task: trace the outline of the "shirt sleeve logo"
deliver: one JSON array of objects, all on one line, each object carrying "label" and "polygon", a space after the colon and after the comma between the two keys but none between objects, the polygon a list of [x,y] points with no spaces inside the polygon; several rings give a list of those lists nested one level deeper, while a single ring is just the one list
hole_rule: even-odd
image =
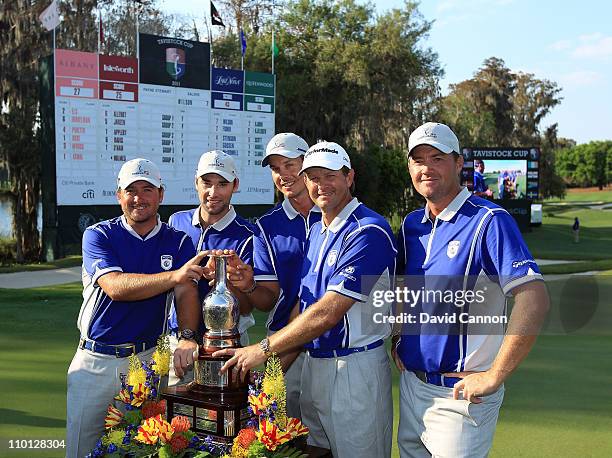
[{"label": "shirt sleeve logo", "polygon": [[460,244],[460,240],[452,240],[454,241],[450,241],[447,247],[447,255],[449,258],[453,258],[457,255],[459,248]]},{"label": "shirt sleeve logo", "polygon": [[173,259],[172,255],[161,255],[161,268],[166,271],[168,271],[172,268],[173,264]]},{"label": "shirt sleeve logo", "polygon": [[338,253],[338,251],[336,250],[331,250],[328,255],[327,258],[327,265],[331,267],[332,266],[334,265],[337,259]]}]

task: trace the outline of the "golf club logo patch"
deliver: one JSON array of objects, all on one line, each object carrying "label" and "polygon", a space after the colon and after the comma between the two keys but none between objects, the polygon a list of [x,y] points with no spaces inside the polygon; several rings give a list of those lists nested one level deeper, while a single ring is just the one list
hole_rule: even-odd
[{"label": "golf club logo patch", "polygon": [[161,255],[161,268],[166,271],[167,271],[171,269],[173,265],[173,259],[172,255]]},{"label": "golf club logo patch", "polygon": [[453,258],[457,255],[460,244],[460,241],[456,240],[452,240],[454,241],[450,241],[447,247],[447,255],[449,258]]},{"label": "golf club logo patch", "polygon": [[334,265],[337,259],[338,253],[338,251],[336,250],[331,250],[328,255],[327,258],[327,265],[331,267],[332,266]]}]

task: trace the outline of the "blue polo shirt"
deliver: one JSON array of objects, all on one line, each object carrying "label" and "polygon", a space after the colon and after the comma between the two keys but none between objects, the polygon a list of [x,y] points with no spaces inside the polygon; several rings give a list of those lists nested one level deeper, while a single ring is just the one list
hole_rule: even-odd
[{"label": "blue polo shirt", "polygon": [[153,342],[163,333],[167,312],[167,297],[171,291],[141,301],[116,301],[110,298],[97,283],[100,277],[110,272],[154,274],[179,268],[195,255],[195,251],[186,234],[174,229],[159,221],[153,230],[143,238],[134,231],[127,223],[124,216],[100,222],[87,228],[83,234],[82,247],[83,258],[82,275],[84,288],[83,295],[84,300],[78,318],[78,326],[82,336],[105,344],[114,345],[129,343]]},{"label": "blue polo shirt", "polygon": [[[430,287],[434,283],[436,290],[463,291],[482,291],[484,301],[461,304],[459,311],[457,302],[444,302],[435,299],[420,302],[412,312],[438,316],[447,314],[466,313],[463,322],[470,316],[506,316],[506,299],[515,287],[534,280],[542,280],[538,267],[528,249],[513,218],[506,210],[487,200],[473,195],[464,187],[451,203],[432,221],[428,207],[414,211],[404,219],[398,238],[398,275],[409,275],[408,283]],[[505,326],[504,322],[488,325],[486,334],[470,332],[478,327],[473,324],[460,322],[450,325],[448,333],[428,332],[426,325],[421,332],[402,336],[397,349],[406,369],[435,373],[488,370],[498,352],[504,336]]]},{"label": "blue polo shirt", "polygon": [[359,347],[371,344],[390,335],[390,325],[386,323],[377,323],[373,318],[375,313],[388,314],[388,309],[373,307],[373,292],[382,289],[389,289],[395,270],[395,261],[396,251],[393,234],[389,225],[383,217],[366,207],[355,198],[346,205],[329,226],[325,226],[322,220],[314,224],[309,233],[306,245],[306,255],[303,266],[300,295],[300,311],[303,312],[330,291],[346,296],[356,301],[340,321],[332,328],[304,346],[309,349],[331,350],[335,349]]},{"label": "blue polo shirt", "polygon": [[[228,213],[215,223],[205,228],[200,225],[199,214],[199,207],[189,210],[177,212],[170,216],[168,224],[173,227],[187,233],[196,252],[215,249],[225,249],[234,250],[245,263],[253,265],[253,236],[256,230],[252,224],[237,215],[231,204]],[[199,282],[199,290],[200,300],[203,300],[210,290],[208,281],[204,279]],[[174,303],[169,318],[169,329],[177,329],[178,325]],[[201,264],[206,265],[206,257]]]},{"label": "blue polo shirt", "polygon": [[280,289],[279,298],[273,309],[269,314],[266,326],[271,331],[277,331],[287,325],[291,311],[297,302],[301,279],[301,272],[304,259],[306,238],[311,226],[321,220],[321,210],[316,206],[312,207],[306,218],[296,211],[288,200],[284,201],[259,218],[257,222],[259,229],[258,235],[254,239],[254,272],[256,281],[278,281]]},{"label": "blue polo shirt", "polygon": [[474,192],[486,192],[488,188],[485,182],[485,180],[483,174],[476,170],[474,170]]}]

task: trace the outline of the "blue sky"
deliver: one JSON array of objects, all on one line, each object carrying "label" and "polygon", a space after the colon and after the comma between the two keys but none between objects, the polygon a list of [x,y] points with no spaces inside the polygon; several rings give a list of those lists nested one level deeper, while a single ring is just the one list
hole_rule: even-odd
[{"label": "blue sky", "polygon": [[[435,50],[446,73],[441,85],[444,93],[449,85],[470,78],[487,57],[501,57],[511,70],[533,73],[537,78],[555,80],[562,88],[563,102],[543,120],[542,127],[558,122],[560,136],[572,138],[581,143],[597,140],[612,139],[612,25],[612,3],[604,0],[423,0],[419,8],[425,19],[435,21],[428,37],[422,44]],[[208,0],[182,0],[178,11],[176,1],[160,0],[161,8],[170,13],[180,13],[203,17]],[[394,0],[374,1],[379,14],[393,7],[400,7],[404,1]]]}]

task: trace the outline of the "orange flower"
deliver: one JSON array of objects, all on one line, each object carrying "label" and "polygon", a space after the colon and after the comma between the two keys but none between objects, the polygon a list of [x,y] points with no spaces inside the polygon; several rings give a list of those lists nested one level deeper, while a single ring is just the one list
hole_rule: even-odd
[{"label": "orange flower", "polygon": [[252,442],[258,438],[254,429],[255,428],[245,428],[241,430],[238,434],[237,439],[241,447],[245,449],[248,449]]},{"label": "orange flower", "polygon": [[286,433],[290,435],[291,439],[303,435],[308,434],[309,430],[298,418],[292,418],[288,421],[286,429]]},{"label": "orange flower", "polygon": [[259,415],[264,412],[271,403],[271,399],[262,391],[258,396],[249,395],[248,400],[255,415]]},{"label": "orange flower", "polygon": [[123,416],[122,412],[113,406],[109,405],[107,410],[107,414],[105,418],[105,429],[109,429],[119,424],[122,420]]},{"label": "orange flower", "polygon": [[174,432],[179,433],[187,431],[191,428],[191,424],[189,418],[184,416],[176,416],[171,420],[171,424],[174,430]]},{"label": "orange flower", "polygon": [[259,441],[269,450],[274,451],[278,446],[283,444],[287,442],[291,439],[291,435],[283,432],[279,430],[277,425],[269,422],[264,419],[260,421],[260,429],[256,434]]}]

